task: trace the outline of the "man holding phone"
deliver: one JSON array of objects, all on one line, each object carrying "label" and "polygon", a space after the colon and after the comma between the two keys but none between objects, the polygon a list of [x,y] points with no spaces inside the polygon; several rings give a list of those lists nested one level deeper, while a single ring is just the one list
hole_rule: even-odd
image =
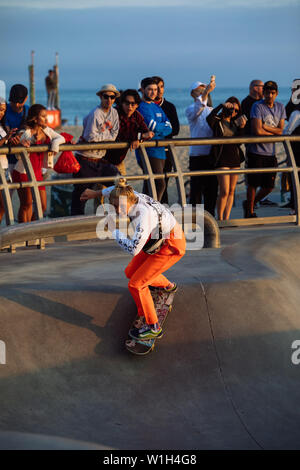
[{"label": "man holding phone", "polygon": [[[186,114],[190,128],[190,134],[191,138],[208,138],[213,136],[213,132],[207,122],[206,118],[211,112],[213,108],[207,105],[209,93],[215,89],[215,76],[213,75],[208,85],[198,81],[193,83],[190,89],[190,93],[195,102],[186,109]],[[196,176],[191,178],[190,203],[194,206],[203,202],[204,199],[204,208],[214,216],[217,197],[218,185],[217,177],[213,175],[211,176]],[[190,146],[189,167],[190,171],[210,170],[214,169],[213,161],[210,155],[211,149],[211,145]]]}]

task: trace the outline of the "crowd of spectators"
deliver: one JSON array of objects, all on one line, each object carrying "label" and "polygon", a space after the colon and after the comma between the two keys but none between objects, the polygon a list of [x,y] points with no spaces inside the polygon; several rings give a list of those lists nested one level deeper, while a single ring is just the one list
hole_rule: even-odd
[{"label": "crowd of spectators", "polygon": [[[164,97],[165,83],[160,76],[152,76],[143,79],[139,90],[129,89],[120,92],[113,83],[104,85],[96,92],[101,102],[83,120],[83,131],[78,143],[129,142],[131,150],[135,150],[137,162],[145,173],[149,171],[138,150],[142,141],[170,139],[179,135],[180,127],[176,107]],[[191,138],[204,139],[213,137],[228,138],[239,136],[278,136],[284,133],[299,135],[300,127],[300,106],[292,98],[286,107],[277,101],[278,86],[275,81],[254,80],[250,83],[248,96],[241,102],[234,96],[229,97],[225,102],[214,108],[212,104],[213,92],[217,84],[213,75],[208,84],[196,80],[190,87],[190,95],[193,101],[186,110]],[[226,170],[238,169],[244,160],[246,168],[274,168],[278,166],[274,143],[247,143],[244,153],[239,144],[231,143],[220,145],[194,145],[190,147],[189,166],[190,171],[224,170],[221,175],[200,175],[191,178],[190,202],[193,206],[203,203],[206,210],[221,221],[229,219],[233,203],[238,174],[226,173]],[[11,88],[8,102],[0,96],[0,146],[51,144],[51,150],[56,154],[59,150],[59,145],[65,142],[65,138],[47,126],[47,109],[38,103],[30,107],[26,104],[28,92],[24,85],[16,84]],[[73,177],[78,178],[113,177],[126,174],[126,156],[129,149],[93,150],[76,150],[75,156],[81,168]],[[255,206],[269,195],[274,187],[276,173],[257,173],[246,176],[247,196],[243,203],[244,218],[256,218]],[[153,174],[165,174],[172,171],[173,164],[170,152],[164,147],[150,147],[146,149]],[[0,156],[1,171],[11,181],[20,183],[29,180],[22,162],[13,154]],[[19,188],[18,193],[20,203],[18,222],[29,222],[35,218],[30,188]],[[94,189],[95,182],[75,184],[72,196],[71,215],[83,215],[86,202],[79,197],[87,188]],[[29,157],[37,180],[42,182],[46,156],[40,152],[32,152]],[[157,199],[168,204],[167,178],[155,180]],[[53,109],[53,94],[51,90],[54,80],[49,70],[48,85],[48,108]],[[292,146],[297,163],[300,167],[300,142],[294,142]],[[44,213],[47,206],[45,186],[40,186],[42,209]],[[0,223],[4,213],[4,204],[0,190]],[[294,80],[292,88],[292,95],[300,88],[299,80]],[[290,206],[294,210],[294,196],[292,190]],[[146,182],[142,191],[147,194]]]}]

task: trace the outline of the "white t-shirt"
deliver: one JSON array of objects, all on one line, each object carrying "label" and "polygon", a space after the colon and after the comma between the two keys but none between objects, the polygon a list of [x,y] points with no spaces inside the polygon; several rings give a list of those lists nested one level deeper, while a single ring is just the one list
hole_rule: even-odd
[{"label": "white t-shirt", "polygon": [[[140,252],[150,236],[153,238],[158,238],[158,223],[159,217],[158,212],[161,212],[161,222],[163,238],[167,239],[170,238],[170,233],[175,226],[176,220],[172,213],[163,205],[157,201],[153,200],[150,196],[134,191],[134,193],[138,198],[138,203],[132,206],[129,211],[128,215],[135,230],[132,239],[128,238],[124,233],[117,229],[111,233],[121,247],[130,254],[134,256]],[[109,197],[110,193],[114,188],[113,186],[101,190],[104,197]]]},{"label": "white t-shirt", "polygon": [[[51,143],[51,151],[55,152],[55,153],[59,152],[59,145],[64,144],[65,142],[65,138],[61,135],[53,130],[52,128],[47,127],[43,129],[44,134],[50,139]],[[26,129],[22,134],[20,141],[21,145],[24,140],[28,141],[32,144],[36,143],[35,142],[35,138],[32,134],[32,130],[30,129]],[[17,155],[18,162],[16,163],[15,170],[22,174],[26,173],[23,163],[20,157]]]},{"label": "white t-shirt", "polygon": [[[186,115],[189,123],[190,129],[190,134],[191,138],[209,138],[213,136],[213,132],[207,122],[206,118],[211,112],[213,108],[208,106],[207,105],[207,100],[203,101],[201,96],[199,96],[194,103],[189,106],[186,110]],[[190,146],[190,157],[201,155],[210,155],[211,145],[200,145],[198,146]]]},{"label": "white t-shirt", "polygon": [[[0,155],[0,162],[1,166],[3,169],[7,169],[8,167],[8,161],[6,155]],[[0,124],[0,139],[3,139],[7,134],[6,132]]]}]

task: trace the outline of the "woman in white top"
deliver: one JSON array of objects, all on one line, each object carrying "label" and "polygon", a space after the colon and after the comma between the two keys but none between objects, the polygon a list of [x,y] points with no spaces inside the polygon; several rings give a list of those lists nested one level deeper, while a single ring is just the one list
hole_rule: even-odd
[{"label": "woman in white top", "polygon": [[[134,334],[136,339],[145,339],[154,338],[161,335],[162,330],[159,324],[156,312],[150,291],[149,286],[164,288],[168,292],[176,291],[178,287],[161,274],[181,259],[185,252],[186,243],[183,231],[170,211],[164,206],[147,195],[136,192],[131,186],[127,185],[125,178],[120,178],[116,185],[97,191],[86,189],[81,196],[82,200],[105,196],[109,197],[110,204],[114,207],[117,214],[129,217],[134,229],[134,236],[130,238],[120,230],[115,228],[115,220],[111,214],[108,218],[108,224],[113,236],[121,247],[134,257],[125,270],[125,274],[129,280],[128,287],[137,306],[138,314],[141,320],[138,324]],[[145,252],[148,246],[158,238],[162,238],[162,243],[153,254]]]},{"label": "woman in white top", "polygon": [[[20,143],[26,147],[34,145],[47,145],[51,143],[51,149],[54,154],[58,153],[59,149],[59,145],[65,143],[65,138],[47,126],[47,111],[45,107],[39,104],[35,104],[30,107],[28,113],[26,121],[26,129],[21,136]],[[20,223],[34,220],[32,200],[31,188],[22,188],[18,190],[20,202],[20,207],[18,215],[18,220]],[[37,181],[43,181],[42,167],[44,166],[45,152],[34,152],[30,154],[30,159],[35,175]],[[24,182],[29,180],[25,170],[22,160],[18,160],[12,175],[13,182]],[[46,190],[45,186],[39,186],[42,208],[45,213],[47,206]]]},{"label": "woman in white top", "polygon": [[[12,129],[8,132],[5,126],[5,115],[7,106],[4,98],[0,97],[0,147],[8,144],[10,138],[14,133],[17,129]],[[0,164],[4,171],[8,169],[8,163],[7,156],[5,155],[0,155]],[[0,190],[0,223],[1,223],[5,210],[2,196]]]}]

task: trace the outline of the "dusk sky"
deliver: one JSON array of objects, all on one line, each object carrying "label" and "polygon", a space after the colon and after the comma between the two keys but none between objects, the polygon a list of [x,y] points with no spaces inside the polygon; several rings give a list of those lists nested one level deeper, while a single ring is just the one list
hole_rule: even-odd
[{"label": "dusk sky", "polygon": [[294,78],[300,78],[300,0],[223,0],[150,0],[142,6],[140,1],[132,0],[66,0],[62,1],[50,0],[0,0],[1,22],[0,36],[1,58],[0,78],[6,82],[8,88],[14,83],[28,84],[28,72],[31,50],[35,50],[35,72],[37,89],[44,87],[44,78],[55,61],[55,52],[59,52],[61,88],[80,88],[97,89],[104,83],[111,82],[122,88],[137,87],[140,79],[149,75],[159,75],[165,78],[167,86],[185,88],[196,80],[207,81],[211,74],[215,74],[218,86],[246,86],[254,78],[275,80],[282,86],[289,86]]}]

